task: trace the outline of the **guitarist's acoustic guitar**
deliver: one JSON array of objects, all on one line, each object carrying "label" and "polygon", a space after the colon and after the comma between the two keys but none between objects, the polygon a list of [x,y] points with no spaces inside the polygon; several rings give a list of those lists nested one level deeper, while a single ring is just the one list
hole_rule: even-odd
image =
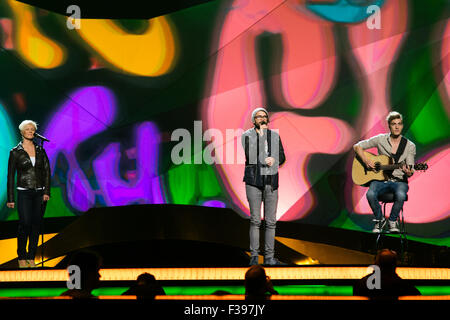
[{"label": "guitarist's acoustic guitar", "polygon": [[[352,167],[352,178],[354,183],[361,186],[368,186],[369,183],[374,180],[383,181],[388,179],[392,171],[398,168],[401,168],[404,164],[403,162],[395,164],[393,159],[385,155],[375,155],[369,152],[364,151],[365,157],[369,160],[373,161],[375,165],[375,169],[367,168],[359,157],[355,156]],[[428,169],[428,165],[425,163],[418,163],[413,166],[415,170],[421,171],[425,171]]]}]

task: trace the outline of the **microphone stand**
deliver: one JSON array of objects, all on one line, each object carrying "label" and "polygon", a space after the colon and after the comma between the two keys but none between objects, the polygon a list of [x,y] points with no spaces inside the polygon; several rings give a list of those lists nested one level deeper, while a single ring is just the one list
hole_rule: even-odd
[{"label": "microphone stand", "polygon": [[[41,248],[41,267],[44,267],[44,217],[46,209],[47,201],[42,200],[41,211],[41,227],[40,225],[41,233],[41,243],[42,241]],[[35,143],[42,148],[44,148],[44,146],[45,140],[38,136],[35,136],[34,139]]]}]

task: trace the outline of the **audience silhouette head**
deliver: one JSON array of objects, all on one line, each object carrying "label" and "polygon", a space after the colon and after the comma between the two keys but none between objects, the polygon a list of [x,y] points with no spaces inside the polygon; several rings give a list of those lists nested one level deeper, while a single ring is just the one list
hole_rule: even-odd
[{"label": "audience silhouette head", "polygon": [[245,275],[245,294],[248,299],[264,299],[270,297],[271,294],[278,294],[273,288],[272,283],[270,279],[266,274],[265,269],[260,265],[252,265],[247,271]]},{"label": "audience silhouette head", "polygon": [[[415,295],[420,295],[420,291],[411,284],[399,277],[396,271],[398,256],[395,251],[388,249],[383,249],[376,253],[374,271],[372,274],[367,275],[355,283],[353,287],[353,294],[359,296],[365,296],[374,299],[396,299],[400,296]],[[378,272],[375,268],[375,266],[378,267]]]},{"label": "audience silhouette head", "polygon": [[375,260],[375,265],[379,266],[381,271],[382,271],[382,274],[387,275],[391,274],[391,275],[395,273],[397,265],[398,257],[397,253],[395,251],[388,249],[381,249],[377,254]]},{"label": "audience silhouette head", "polygon": [[70,296],[74,298],[89,298],[93,297],[91,291],[94,289],[99,287],[100,283],[100,275],[99,271],[102,263],[102,259],[99,255],[92,251],[86,250],[75,252],[69,261],[69,266],[78,266],[80,273],[80,288],[70,289],[61,295]]},{"label": "audience silhouette head", "polygon": [[135,295],[139,299],[154,299],[156,295],[165,295],[165,291],[152,274],[146,273],[142,273],[137,277],[136,282],[132,287],[121,295]]}]

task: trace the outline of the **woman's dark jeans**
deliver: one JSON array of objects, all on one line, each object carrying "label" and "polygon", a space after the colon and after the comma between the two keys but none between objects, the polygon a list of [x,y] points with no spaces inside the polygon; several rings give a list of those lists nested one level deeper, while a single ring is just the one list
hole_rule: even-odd
[{"label": "woman's dark jeans", "polygon": [[[18,260],[34,260],[36,254],[39,237],[42,218],[43,190],[18,190],[18,195],[17,208],[19,217],[18,234],[17,238],[18,242],[17,248]],[[26,249],[27,240],[28,242],[28,253]]]}]

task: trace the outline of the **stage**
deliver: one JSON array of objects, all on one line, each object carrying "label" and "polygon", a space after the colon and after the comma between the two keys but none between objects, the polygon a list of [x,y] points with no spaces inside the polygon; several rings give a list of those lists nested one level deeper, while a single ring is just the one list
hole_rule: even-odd
[{"label": "stage", "polygon": [[[260,301],[250,301],[245,298],[244,277],[247,268],[145,268],[100,269],[101,281],[100,287],[92,291],[93,299],[75,300],[60,295],[66,290],[67,270],[63,269],[46,268],[30,270],[8,270],[0,271],[0,307],[4,310],[19,310],[24,307],[33,310],[41,310],[46,314],[57,311],[80,315],[94,312],[103,315],[112,313],[116,316],[130,311],[153,312],[179,318],[193,317],[226,319],[248,317],[255,319],[274,319],[283,315],[293,315],[306,312],[316,312],[323,315],[346,314],[351,318],[356,317],[356,311],[390,308],[390,315],[403,315],[421,311],[425,308],[431,308],[436,312],[445,311],[450,301],[450,270],[446,268],[398,268],[398,273],[404,280],[413,284],[420,292],[421,296],[402,296],[397,299],[371,300],[366,297],[354,296],[352,285],[370,271],[365,266],[293,266],[291,267],[266,267],[266,273],[271,277],[275,290],[280,294],[271,296],[270,300]],[[135,296],[121,295],[134,284],[136,277],[145,272],[153,274],[165,291],[165,295],[156,295],[154,299],[140,300]]]},{"label": "stage", "polygon": [[[185,267],[189,268],[204,267],[216,268],[231,267],[247,267],[249,262],[248,241],[249,218],[238,215],[233,209],[198,206],[162,204],[92,208],[79,217],[45,218],[43,226],[43,234],[44,244],[40,241],[35,262],[41,267],[66,268],[71,255],[78,250],[89,248],[101,255],[104,268],[146,268],[151,267],[174,268]],[[376,241],[377,235],[370,232],[358,231],[326,226],[283,221],[278,221],[275,242],[277,257],[290,266],[309,265],[368,265],[373,264],[376,252],[381,248]],[[402,244],[399,236],[386,234],[383,239],[383,247],[393,249],[399,253],[399,267],[448,267],[450,259],[450,249],[446,246],[439,246],[413,240],[407,235],[407,242]],[[18,266],[15,256],[17,221],[2,222],[3,238],[0,242],[0,269],[14,269]],[[264,262],[261,256],[259,262]]]},{"label": "stage", "polygon": [[[161,310],[169,308],[171,314],[184,315],[188,312],[194,314],[197,306],[216,306],[222,310],[222,316],[230,316],[228,308],[233,305],[249,305],[245,299],[244,276],[248,268],[249,254],[247,250],[248,220],[229,209],[194,206],[160,205],[138,205],[130,206],[92,209],[80,217],[44,220],[44,244],[40,243],[37,260],[38,268],[18,270],[16,258],[3,263],[0,270],[0,305],[5,304],[12,306],[42,304],[52,307],[68,307],[71,301],[61,295],[67,288],[68,275],[67,268],[71,257],[79,250],[89,249],[101,255],[100,284],[92,293],[99,308],[111,308],[112,302],[115,307],[142,304],[133,296],[122,296],[124,292],[133,285],[140,274],[146,273],[153,274],[164,290],[165,295],[156,295],[153,301]],[[376,250],[374,234],[314,225],[279,222],[276,239],[277,257],[288,265],[282,266],[264,266],[266,271],[279,295],[272,295],[266,316],[272,316],[276,312],[290,310],[298,306],[309,307],[311,303],[320,303],[327,306],[342,304],[364,306],[364,303],[373,303],[367,297],[353,296],[353,284],[373,270],[367,267],[373,263]],[[422,295],[401,297],[396,303],[444,303],[450,300],[450,269],[446,267],[445,253],[437,258],[434,253],[443,253],[441,248],[409,240],[404,256],[397,269],[398,276],[414,285]],[[385,244],[399,245],[399,236],[386,236]],[[9,223],[10,235],[14,234],[15,224]],[[233,229],[232,237],[227,233]],[[5,241],[13,242],[14,238]]]}]

